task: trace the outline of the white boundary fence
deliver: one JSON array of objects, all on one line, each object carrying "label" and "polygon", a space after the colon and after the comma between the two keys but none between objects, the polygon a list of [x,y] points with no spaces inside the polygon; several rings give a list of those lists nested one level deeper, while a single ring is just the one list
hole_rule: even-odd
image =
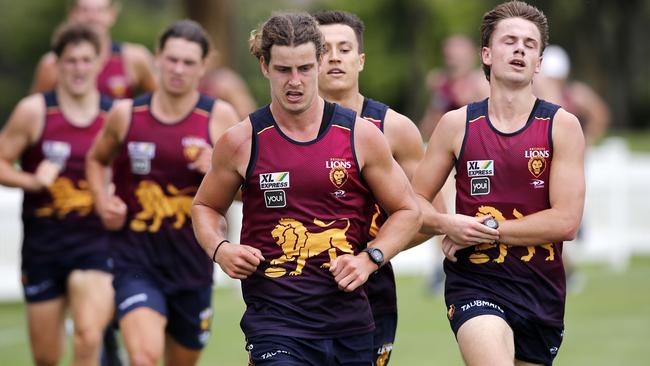
[{"label": "white boundary fence", "polygon": [[[613,269],[624,270],[632,254],[650,254],[650,161],[650,154],[630,154],[623,139],[611,138],[587,153],[587,194],[581,239],[574,243],[567,243],[565,249],[571,253],[573,261],[584,262],[599,262],[608,263]],[[22,232],[20,220],[21,190],[0,187],[0,300],[15,300],[21,298],[20,279],[20,243]],[[397,273],[422,274],[430,272],[435,261],[440,259],[434,244],[430,242],[400,254],[393,261]],[[229,213],[229,220],[232,234],[230,239],[237,242],[241,225],[241,204],[235,204]],[[217,284],[224,286],[237,286],[237,281],[228,279],[221,271],[217,271]]]}]

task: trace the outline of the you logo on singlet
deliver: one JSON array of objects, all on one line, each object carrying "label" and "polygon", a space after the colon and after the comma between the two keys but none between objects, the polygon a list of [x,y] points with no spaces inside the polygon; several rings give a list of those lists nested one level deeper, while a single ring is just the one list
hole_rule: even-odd
[{"label": "you logo on singlet", "polygon": [[287,205],[285,189],[290,187],[290,172],[274,172],[272,173],[263,173],[259,174],[259,180],[260,188],[264,193],[264,200],[266,208],[281,208]]},{"label": "you logo on singlet", "polygon": [[54,163],[58,165],[63,169],[71,153],[71,147],[69,143],[60,141],[47,140],[43,142],[42,149],[43,154],[47,160]]},{"label": "you logo on singlet", "polygon": [[144,175],[149,174],[151,170],[151,160],[155,157],[156,145],[150,142],[141,142],[133,141],[128,143],[127,147],[131,165],[132,174]]}]

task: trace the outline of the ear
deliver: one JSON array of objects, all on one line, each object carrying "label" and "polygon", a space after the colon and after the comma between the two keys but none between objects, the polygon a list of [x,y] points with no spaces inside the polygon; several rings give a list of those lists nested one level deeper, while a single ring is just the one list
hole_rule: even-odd
[{"label": "ear", "polygon": [[267,65],[263,56],[259,58],[260,68],[263,74],[266,78],[268,78],[269,72],[269,65]]},{"label": "ear", "polygon": [[491,57],[491,51],[489,47],[482,47],[481,50],[481,57],[482,63],[486,65],[491,66],[492,62]]},{"label": "ear", "polygon": [[359,63],[360,63],[359,67],[359,71],[363,71],[365,64],[365,53],[360,53],[359,56]]}]

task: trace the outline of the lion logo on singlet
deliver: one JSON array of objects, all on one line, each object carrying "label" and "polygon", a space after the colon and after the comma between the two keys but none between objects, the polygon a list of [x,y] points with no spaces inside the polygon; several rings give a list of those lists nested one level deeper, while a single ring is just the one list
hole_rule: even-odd
[{"label": "lion logo on singlet", "polygon": [[531,157],[528,163],[528,168],[532,175],[537,178],[545,171],[546,167],[546,160],[542,157]]},{"label": "lion logo on singlet", "polygon": [[[508,253],[508,249],[512,246],[500,242],[496,244],[482,244],[474,246],[475,253],[472,253],[469,257],[470,262],[476,264],[482,264],[490,261],[490,257],[485,253],[483,251],[496,247],[498,244],[499,252],[499,256],[491,260],[495,263],[503,263]],[[477,216],[491,215],[493,217],[498,221],[505,221],[506,219],[501,211],[491,206],[480,206],[476,215]],[[552,242],[547,244],[538,245],[548,251],[548,255],[545,259],[545,261],[555,261],[555,254]],[[528,262],[532,259],[536,252],[536,246],[526,246],[528,254],[519,258],[524,262]],[[513,215],[515,219],[519,219],[525,216],[516,209],[513,209]]]},{"label": "lion logo on singlet", "polygon": [[51,204],[45,207],[40,208],[35,211],[37,217],[48,217],[56,215],[57,218],[62,219],[69,213],[75,212],[80,216],[86,216],[93,210],[93,201],[88,184],[84,179],[79,181],[79,188],[76,188],[74,182],[70,179],[66,177],[58,177],[48,190],[52,198]]},{"label": "lion logo on singlet", "polygon": [[142,208],[130,223],[130,228],[134,231],[141,232],[147,230],[153,233],[158,232],[165,218],[174,218],[173,228],[180,229],[185,223],[190,216],[190,212],[193,196],[186,195],[189,193],[196,193],[197,187],[189,187],[182,190],[177,189],[173,184],[167,184],[167,190],[170,195],[166,195],[161,186],[155,182],[147,180],[142,180],[135,191],[135,195]]},{"label": "lion logo on singlet", "polygon": [[[288,273],[292,276],[302,275],[302,271],[308,259],[312,258],[324,252],[328,253],[330,261],[321,265],[321,268],[329,268],[331,263],[337,256],[337,250],[344,253],[353,254],[353,249],[351,245],[347,240],[346,233],[350,226],[350,220],[346,218],[335,220],[327,223],[315,218],[313,223],[322,228],[327,228],[323,231],[319,232],[309,232],[303,223],[291,218],[281,218],[271,233],[275,240],[277,245],[281,247],[283,254],[278,258],[271,260],[270,264],[273,266],[284,263],[293,262],[297,264],[295,270]],[[269,277],[281,277],[286,271],[280,267],[269,267],[265,273]],[[329,228],[338,221],[345,221],[347,225],[343,228]]]},{"label": "lion logo on singlet", "polygon": [[381,210],[379,206],[380,205],[375,204],[374,206],[375,210],[372,217],[371,221],[371,225],[369,229],[369,235],[373,237],[373,238],[376,237],[379,230],[379,225],[377,222],[378,219],[381,214]]},{"label": "lion logo on singlet", "polygon": [[377,353],[377,356],[375,364],[377,366],[384,366],[389,363],[388,362],[393,348],[393,343],[387,343],[382,345],[379,349]]}]

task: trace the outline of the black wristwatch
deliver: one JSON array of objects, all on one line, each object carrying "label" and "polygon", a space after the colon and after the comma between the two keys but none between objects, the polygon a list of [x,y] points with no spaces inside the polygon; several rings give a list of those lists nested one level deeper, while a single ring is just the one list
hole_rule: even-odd
[{"label": "black wristwatch", "polygon": [[384,263],[384,256],[383,252],[379,249],[377,248],[368,247],[363,250],[363,251],[367,253],[370,258],[370,260],[374,263],[380,268]]}]

